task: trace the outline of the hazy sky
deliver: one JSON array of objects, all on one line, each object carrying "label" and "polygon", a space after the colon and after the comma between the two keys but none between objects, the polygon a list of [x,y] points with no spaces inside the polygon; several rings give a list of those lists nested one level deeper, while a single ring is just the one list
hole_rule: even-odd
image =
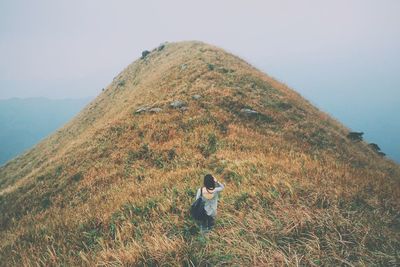
[{"label": "hazy sky", "polygon": [[55,98],[95,96],[127,65],[137,58],[143,49],[150,49],[165,41],[200,40],[219,46],[242,57],[263,71],[286,83],[322,109],[328,112],[355,130],[362,130],[371,135],[373,131],[381,136],[388,133],[399,138],[387,140],[396,150],[400,161],[400,111],[400,0],[343,0],[321,1],[279,0],[273,1],[257,0],[167,0],[151,1],[89,0],[35,0],[0,0],[0,98],[42,96]]}]

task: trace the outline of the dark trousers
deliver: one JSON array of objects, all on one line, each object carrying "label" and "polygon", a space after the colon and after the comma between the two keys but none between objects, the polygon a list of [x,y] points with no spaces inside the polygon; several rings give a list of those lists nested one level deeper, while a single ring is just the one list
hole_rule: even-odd
[{"label": "dark trousers", "polygon": [[208,228],[206,229],[211,229],[214,225],[215,221],[215,218],[211,216],[207,215],[206,216],[202,221],[201,223],[203,227]]}]

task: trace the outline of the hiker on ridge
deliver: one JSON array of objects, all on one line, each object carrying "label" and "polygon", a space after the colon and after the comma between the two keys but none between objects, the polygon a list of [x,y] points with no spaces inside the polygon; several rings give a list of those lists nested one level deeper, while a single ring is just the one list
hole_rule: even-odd
[{"label": "hiker on ridge", "polygon": [[213,226],[215,222],[215,218],[217,213],[218,197],[220,192],[224,189],[224,185],[216,180],[211,174],[204,175],[204,186],[197,190],[196,200],[201,197],[204,202],[204,208],[206,212],[205,216],[201,221],[201,229],[206,228],[206,230],[210,230]]}]

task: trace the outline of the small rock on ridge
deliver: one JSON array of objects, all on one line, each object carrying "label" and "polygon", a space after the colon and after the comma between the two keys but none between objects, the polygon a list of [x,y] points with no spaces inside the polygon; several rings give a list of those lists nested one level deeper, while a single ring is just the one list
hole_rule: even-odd
[{"label": "small rock on ridge", "polygon": [[175,108],[181,108],[186,106],[186,103],[182,101],[178,100],[173,101],[170,105],[170,107]]},{"label": "small rock on ridge", "polygon": [[146,107],[142,107],[138,108],[135,112],[136,113],[141,113],[145,112],[150,108]]},{"label": "small rock on ridge", "polygon": [[162,109],[160,108],[154,107],[156,108],[152,108],[148,110],[150,113],[158,113],[162,111]]},{"label": "small rock on ridge", "polygon": [[258,114],[258,112],[254,110],[248,108],[244,108],[240,110],[242,111],[241,112],[247,115],[254,115]]},{"label": "small rock on ridge", "polygon": [[195,94],[197,95],[193,95],[192,98],[195,100],[197,100],[201,98],[201,95]]}]

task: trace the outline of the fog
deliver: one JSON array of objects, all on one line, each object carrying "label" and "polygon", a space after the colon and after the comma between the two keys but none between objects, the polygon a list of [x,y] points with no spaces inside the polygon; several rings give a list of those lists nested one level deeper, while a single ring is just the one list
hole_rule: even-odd
[{"label": "fog", "polygon": [[0,1],[0,98],[25,97],[73,98],[82,97],[94,97],[108,84],[117,73],[139,56],[142,50],[150,49],[165,41],[199,40],[219,46],[238,55],[265,72],[290,86],[321,109],[338,119],[351,129],[364,132],[368,141],[378,143],[385,152],[400,162],[400,121],[396,115],[400,113],[400,16],[400,1],[392,0],[374,1],[370,0],[300,1],[281,0],[277,1],[254,0],[182,1],[105,1],[93,0],[43,1]]}]

